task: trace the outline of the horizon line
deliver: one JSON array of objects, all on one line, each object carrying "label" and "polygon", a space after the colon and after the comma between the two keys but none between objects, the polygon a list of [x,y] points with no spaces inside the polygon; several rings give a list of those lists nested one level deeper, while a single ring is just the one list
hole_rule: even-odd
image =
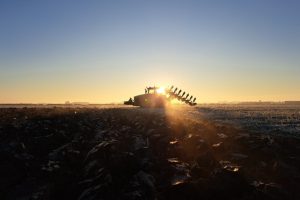
[{"label": "horizon line", "polygon": [[[104,103],[96,102],[82,102],[58,103],[59,102],[52,103],[42,102],[38,103],[14,102],[12,103],[0,103],[0,105],[71,105],[69,106],[74,105],[123,105],[123,102],[108,102]],[[260,101],[228,101],[210,102],[206,102],[196,103],[199,104],[231,104],[250,103],[273,103],[277,104],[284,103],[300,103],[300,100],[291,100],[273,101],[262,101],[258,100]],[[181,105],[181,103],[174,103],[177,105]]]}]

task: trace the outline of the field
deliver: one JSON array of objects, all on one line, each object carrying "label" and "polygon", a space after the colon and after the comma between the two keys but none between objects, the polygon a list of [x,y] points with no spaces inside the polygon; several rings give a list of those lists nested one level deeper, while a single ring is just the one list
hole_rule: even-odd
[{"label": "field", "polygon": [[0,199],[300,199],[300,141],[299,137],[300,115],[300,107],[294,106],[271,105],[267,106],[232,105],[206,105],[195,107],[178,106],[167,109],[146,109],[127,106],[95,106],[78,107],[66,106],[18,106],[14,109],[4,105],[0,110]]},{"label": "field", "polygon": [[262,133],[275,134],[279,134],[289,136],[300,137],[300,105],[295,106],[291,105],[278,104],[272,105],[238,105],[208,106],[207,109],[200,109],[205,115],[206,119],[212,120],[216,122],[223,122],[233,124],[233,125],[242,127],[245,129]]}]

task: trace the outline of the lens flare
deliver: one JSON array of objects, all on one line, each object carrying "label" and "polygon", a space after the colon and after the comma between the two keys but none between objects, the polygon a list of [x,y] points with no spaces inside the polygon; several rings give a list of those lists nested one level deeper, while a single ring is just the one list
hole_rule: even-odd
[{"label": "lens flare", "polygon": [[160,87],[160,88],[156,90],[158,94],[165,94],[165,88],[164,87]]}]

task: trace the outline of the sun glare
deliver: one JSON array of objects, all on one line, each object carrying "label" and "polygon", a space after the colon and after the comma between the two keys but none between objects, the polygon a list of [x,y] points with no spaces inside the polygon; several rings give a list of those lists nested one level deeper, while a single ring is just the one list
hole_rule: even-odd
[{"label": "sun glare", "polygon": [[157,93],[160,94],[165,94],[165,88],[163,87],[159,87],[161,88],[157,89]]}]

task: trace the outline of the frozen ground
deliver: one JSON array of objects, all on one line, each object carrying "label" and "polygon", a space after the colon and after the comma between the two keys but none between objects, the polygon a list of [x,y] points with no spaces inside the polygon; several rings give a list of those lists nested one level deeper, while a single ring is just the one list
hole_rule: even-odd
[{"label": "frozen ground", "polygon": [[[173,110],[179,111],[184,109],[184,111],[180,113],[185,117],[190,119],[199,120],[205,119],[217,123],[221,123],[230,124],[238,128],[246,129],[249,131],[268,134],[280,134],[288,136],[300,137],[300,105],[268,104],[270,105],[254,105],[232,104],[207,104],[194,107],[182,106],[174,106]],[[41,104],[38,105],[34,104],[18,104],[14,105],[0,105],[0,108],[41,108],[88,108],[107,109],[111,108],[130,109],[136,109],[136,107],[115,104],[111,104],[73,105],[55,104],[51,105]],[[163,109],[155,109],[151,112],[163,112]]]},{"label": "frozen ground", "polygon": [[[28,106],[24,108],[18,104],[17,108],[0,108],[0,199],[160,199],[248,199],[300,199],[300,140],[296,137],[286,137],[286,135],[296,135],[291,130],[271,129],[267,131],[250,123],[265,121],[265,117],[258,116],[269,116],[268,126],[273,125],[284,118],[282,113],[290,113],[284,116],[293,116],[293,120],[299,120],[298,109],[274,108],[245,108],[233,106],[223,107],[214,106],[186,107],[175,107],[171,109],[150,109],[113,105],[67,106],[57,105]],[[251,126],[244,125],[245,117]],[[248,114],[256,117],[249,119]]]},{"label": "frozen ground", "polygon": [[251,131],[258,132],[264,134],[280,134],[288,136],[300,137],[300,106],[294,105],[295,106],[278,104],[272,105],[244,105],[238,104],[236,105],[215,105],[199,107],[198,110],[202,117],[215,122],[222,123],[228,123],[245,129]]}]

